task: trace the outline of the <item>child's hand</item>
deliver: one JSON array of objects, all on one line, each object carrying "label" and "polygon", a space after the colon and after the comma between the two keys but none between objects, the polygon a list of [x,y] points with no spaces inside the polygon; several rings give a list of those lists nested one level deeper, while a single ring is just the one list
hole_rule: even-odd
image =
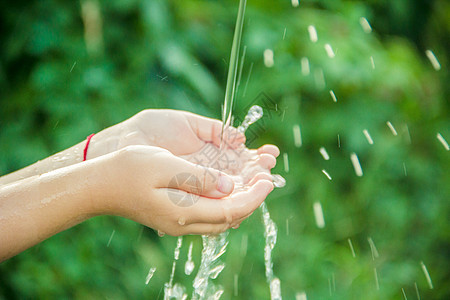
[{"label": "child's hand", "polygon": [[[197,152],[190,155],[184,156],[182,158],[202,166],[219,170],[231,176],[234,182],[234,189],[232,196],[248,189],[261,180],[272,182],[272,176],[270,171],[276,164],[276,158],[280,153],[278,148],[273,145],[265,145],[256,150],[250,150],[242,145],[236,149],[226,148],[220,149],[210,142]],[[249,214],[233,222],[232,227],[237,228],[241,222],[253,212],[252,210]],[[215,180],[213,173],[207,172],[206,167],[204,172],[207,177]]]},{"label": "child's hand", "polygon": [[231,193],[234,188],[233,182],[229,176],[215,169],[194,164],[174,155],[168,151],[160,148],[148,146],[130,146],[114,153],[92,160],[89,164],[97,164],[96,170],[102,170],[103,177],[97,195],[101,195],[102,199],[92,204],[95,214],[111,214],[123,216],[171,235],[198,234],[212,234],[222,232],[237,225],[254,211],[264,200],[273,188],[272,182],[258,175],[249,182],[245,189]]},{"label": "child's hand", "polygon": [[[161,147],[168,150],[178,156],[191,154],[197,152],[207,143],[211,143],[216,146],[220,145],[222,125],[221,121],[204,117],[188,112],[172,110],[163,110],[149,109],[141,112],[123,122],[99,132],[92,138],[87,157],[89,159],[113,152],[130,145],[144,145]],[[234,128],[228,128],[225,143],[231,148],[235,148],[245,142],[245,136]]]}]

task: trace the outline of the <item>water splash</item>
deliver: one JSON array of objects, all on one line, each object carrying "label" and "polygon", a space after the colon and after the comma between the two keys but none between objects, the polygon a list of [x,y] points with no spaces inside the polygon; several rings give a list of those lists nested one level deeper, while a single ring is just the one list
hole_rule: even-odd
[{"label": "water splash", "polygon": [[375,62],[373,56],[370,56],[370,58],[372,69],[375,69]]},{"label": "water splash", "polygon": [[164,299],[166,300],[174,298],[177,299],[183,299],[183,297],[187,297],[184,287],[177,283],[177,284],[173,285],[174,274],[175,272],[177,261],[178,261],[182,244],[183,237],[181,235],[177,240],[177,244],[175,249],[174,252],[174,259],[172,267],[172,269],[169,282],[165,283],[164,288]]},{"label": "water splash", "polygon": [[210,279],[216,279],[225,266],[219,259],[225,252],[228,244],[227,237],[229,232],[225,232],[215,236],[208,236],[206,235],[202,236],[203,247],[200,266],[193,284],[194,290],[192,295],[192,299],[207,299],[211,298],[218,299],[223,292],[221,288],[217,289],[214,285],[210,285]]},{"label": "water splash", "polygon": [[249,110],[241,125],[237,128],[239,132],[243,133],[247,130],[249,126],[259,120],[263,115],[263,110],[260,106],[256,105],[253,105]]},{"label": "water splash", "polygon": [[285,187],[286,183],[286,181],[282,176],[278,174],[274,174],[273,176],[272,174],[272,178],[274,186],[278,188],[282,188]]}]

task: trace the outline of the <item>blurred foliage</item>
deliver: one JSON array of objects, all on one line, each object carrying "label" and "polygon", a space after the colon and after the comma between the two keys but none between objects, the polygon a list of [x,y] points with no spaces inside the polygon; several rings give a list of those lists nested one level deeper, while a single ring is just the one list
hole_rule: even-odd
[{"label": "blurred foliage", "polygon": [[[449,232],[449,155],[436,138],[438,131],[450,142],[449,101],[449,74],[450,2],[443,0],[301,1],[297,9],[286,1],[248,1],[243,44],[247,48],[235,109],[236,126],[252,103],[267,104],[265,117],[254,129],[250,147],[273,142],[289,157],[289,172],[285,172],[282,155],[276,170],[287,178],[287,188],[274,191],[267,201],[273,219],[278,225],[278,243],[273,251],[275,273],[281,280],[282,293],[285,299],[294,299],[296,292],[305,291],[309,299],[401,299],[403,288],[408,298],[416,299],[416,283],[422,299],[450,299]],[[31,1],[1,2],[0,95],[0,175],[9,173],[81,141],[89,134],[121,121],[146,108],[175,108],[219,118],[224,94],[226,74],[238,1],[189,0]],[[163,284],[169,280],[176,238],[160,238],[150,229],[120,217],[98,217],[57,235],[0,265],[0,299],[45,298],[163,299]],[[263,233],[259,210],[232,233],[225,259],[227,266],[217,281],[225,288],[223,299],[269,299],[269,290],[264,278]],[[194,242],[194,263],[199,264],[201,245],[199,236],[185,237],[175,279],[191,291],[194,275],[186,276],[183,271],[189,243]],[[317,200],[323,205],[326,228],[316,228],[312,206]],[[364,173],[363,178],[356,177],[349,158],[352,151],[358,154]],[[443,68],[436,73],[425,55],[425,49],[433,49]],[[265,68],[262,53],[267,48],[274,49],[275,67]],[[299,149],[294,146],[293,127],[297,123],[301,129],[303,145]],[[420,265],[421,260],[427,265],[435,288],[429,288]],[[363,15],[371,22],[374,32],[366,34],[358,22]],[[317,28],[319,42],[309,41],[307,27],[312,24]],[[302,75],[301,57],[310,59],[310,75]],[[144,283],[149,267],[158,268],[148,286]],[[373,239],[380,256],[373,259],[368,240]],[[329,42],[337,54],[330,59],[323,48]],[[323,145],[332,158],[325,162],[318,152]],[[369,145],[362,132],[368,128],[375,145]],[[396,127],[399,136],[393,136],[386,125],[388,120]],[[347,239],[355,246],[356,258],[352,257]],[[339,101],[334,104],[329,93],[331,88]],[[380,289],[376,289],[374,267],[377,271]],[[333,178],[330,182],[322,173],[325,168]],[[239,283],[236,297],[234,289],[235,274]],[[375,70],[371,65],[370,56],[374,58]],[[248,238],[247,252],[242,246]]]}]

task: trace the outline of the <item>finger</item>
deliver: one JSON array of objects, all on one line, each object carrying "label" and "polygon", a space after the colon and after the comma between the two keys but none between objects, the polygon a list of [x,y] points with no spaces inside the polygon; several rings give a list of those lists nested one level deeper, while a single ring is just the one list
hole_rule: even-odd
[{"label": "finger", "polygon": [[274,145],[268,144],[266,145],[264,145],[257,149],[257,153],[259,154],[263,154],[264,153],[273,155],[274,157],[278,157],[280,153],[280,151],[278,147]]},{"label": "finger", "polygon": [[234,219],[235,220],[242,218],[253,212],[264,200],[273,189],[273,183],[267,180],[260,180],[246,191],[238,192],[230,196],[223,199],[212,199],[204,197],[199,197],[197,201],[194,205],[185,208],[186,216],[182,216],[186,219],[186,224],[202,223],[219,224],[232,224]]},{"label": "finger", "polygon": [[273,155],[264,153],[260,155],[258,159],[258,164],[262,166],[263,168],[270,169],[274,168],[276,164],[276,159]]},{"label": "finger", "polygon": [[183,230],[186,234],[203,235],[208,234],[215,235],[224,232],[230,228],[227,224],[219,223],[221,224],[214,224],[198,223],[194,223],[196,224],[191,224],[186,226]]},{"label": "finger", "polygon": [[261,180],[265,180],[272,181],[272,175],[267,173],[261,172],[259,173],[258,173],[249,181],[248,185],[252,186],[253,185],[258,181]]},{"label": "finger", "polygon": [[234,182],[231,177],[224,173],[215,169],[197,165],[181,158],[169,154],[169,158],[164,160],[164,165],[160,168],[166,172],[160,176],[159,183],[159,187],[172,189],[171,193],[173,197],[183,198],[185,196],[183,193],[176,195],[177,191],[180,190],[191,194],[213,198],[221,198],[230,194],[234,189]]},{"label": "finger", "polygon": [[[187,113],[189,123],[191,127],[198,137],[202,140],[206,142],[212,142],[215,146],[220,146],[222,138],[222,122],[218,120],[205,117],[190,113]],[[245,142],[245,135],[239,132],[234,127],[228,127],[224,135],[226,145],[233,149],[237,147]]]}]

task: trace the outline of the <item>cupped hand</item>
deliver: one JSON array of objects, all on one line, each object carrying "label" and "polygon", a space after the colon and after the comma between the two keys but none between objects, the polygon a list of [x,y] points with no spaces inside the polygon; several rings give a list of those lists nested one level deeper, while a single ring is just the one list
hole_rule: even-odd
[{"label": "cupped hand", "polygon": [[[215,234],[237,225],[259,207],[273,188],[272,182],[266,178],[257,174],[247,182],[245,188],[239,189],[234,189],[234,182],[230,176],[216,169],[194,163],[179,157],[164,149],[150,146],[129,146],[118,151],[91,161],[91,163],[102,163],[98,170],[102,170],[102,183],[99,188],[105,189],[103,200],[94,203],[96,214],[111,214],[123,216],[160,231],[173,235],[198,234]],[[263,166],[262,162],[267,159],[262,159],[258,161]]]},{"label": "cupped hand", "polygon": [[[90,144],[87,158],[90,159],[118,150],[131,145],[144,145],[160,147],[168,150],[177,156],[193,154],[197,152],[207,144],[210,143],[216,146],[220,146],[222,131],[222,122],[217,120],[182,111],[163,109],[149,109],[140,112],[129,119],[123,122],[106,129],[96,134],[92,139]],[[235,148],[245,142],[245,136],[234,128],[231,127],[226,131],[224,143],[231,148]]]},{"label": "cupped hand", "polygon": [[[272,176],[270,171],[276,164],[276,158],[280,153],[278,147],[271,145],[265,145],[255,150],[251,150],[242,145],[236,148],[225,147],[221,149],[213,144],[209,143],[197,152],[181,157],[187,160],[205,168],[205,176],[215,180],[213,173],[209,173],[206,169],[211,168],[222,171],[233,179],[234,187],[231,197],[246,191],[258,182],[262,180],[272,182]],[[230,227],[237,228],[244,219],[251,215],[252,211],[248,214],[232,220]]]}]

